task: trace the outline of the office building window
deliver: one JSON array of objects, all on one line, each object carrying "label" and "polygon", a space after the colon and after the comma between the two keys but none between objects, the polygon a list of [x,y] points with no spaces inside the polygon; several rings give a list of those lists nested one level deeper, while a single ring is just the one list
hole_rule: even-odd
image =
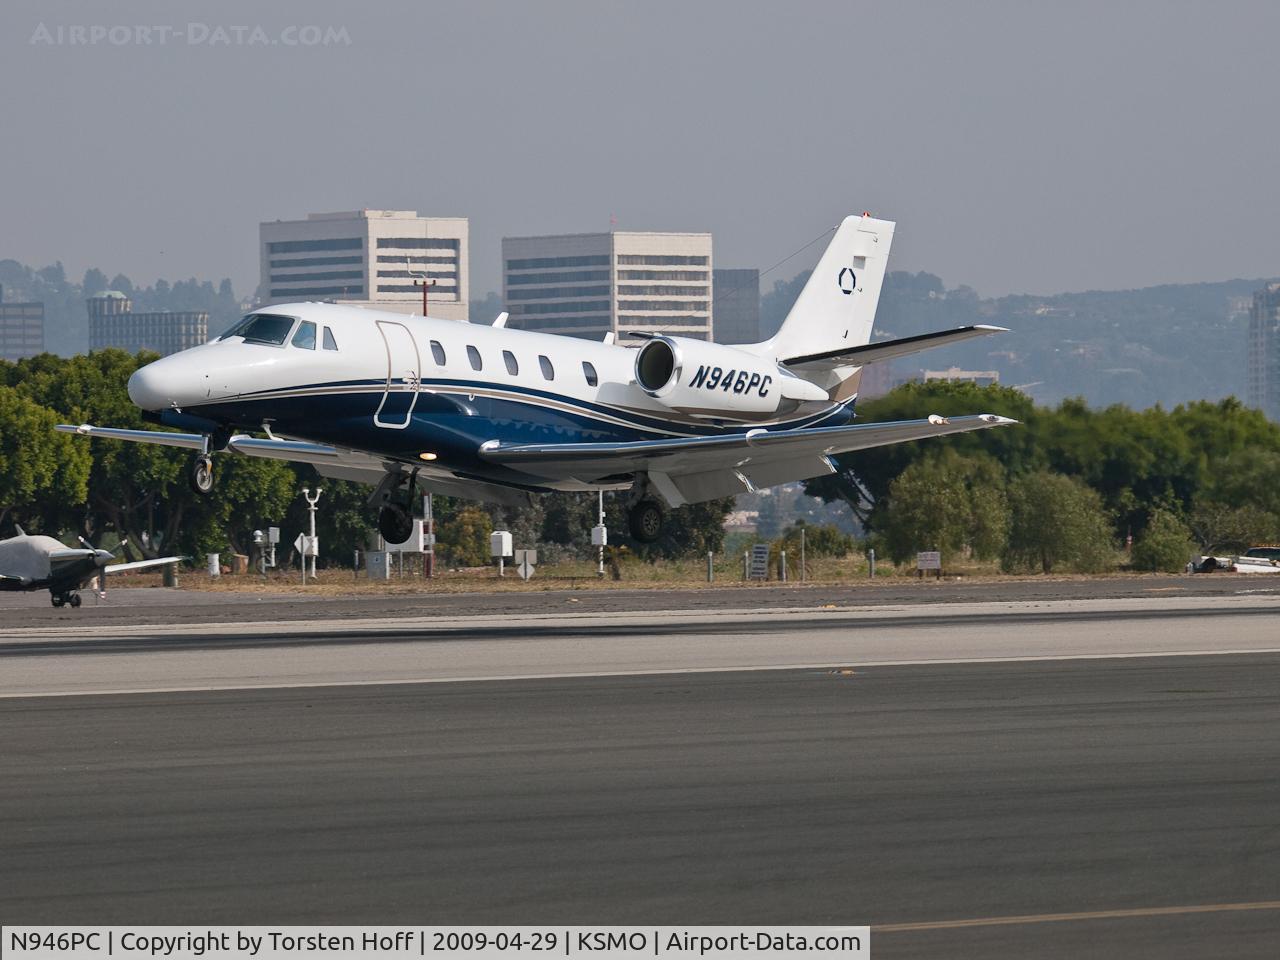
[{"label": "office building window", "polygon": [[588,256],[544,258],[515,259],[507,260],[506,265],[508,270],[595,266],[608,266],[610,262],[608,254]]},{"label": "office building window", "polygon": [[267,244],[269,253],[294,253],[311,251],[363,249],[363,238],[348,238],[346,239],[335,239],[296,241],[285,241],[271,242]]},{"label": "office building window", "polygon": [[709,266],[709,258],[705,256],[665,256],[643,255],[618,255],[618,264],[623,265],[685,266]]},{"label": "office building window", "polygon": [[273,283],[307,283],[317,281],[327,281],[348,279],[363,280],[363,270],[354,270],[352,271],[336,271],[309,273],[272,274],[269,279]]},{"label": "office building window", "polygon": [[387,248],[408,249],[436,249],[459,250],[459,243],[458,239],[414,238],[377,238],[377,245],[379,249]]},{"label": "office building window", "polygon": [[509,290],[507,296],[508,300],[551,299],[562,298],[592,297],[609,296],[610,290],[606,284],[599,286],[573,287],[557,287],[534,289],[523,289]]}]

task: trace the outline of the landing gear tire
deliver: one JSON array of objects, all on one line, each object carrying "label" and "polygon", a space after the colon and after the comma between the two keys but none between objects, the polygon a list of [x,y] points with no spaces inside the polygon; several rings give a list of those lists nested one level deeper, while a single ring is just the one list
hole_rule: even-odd
[{"label": "landing gear tire", "polygon": [[79,608],[82,602],[81,597],[77,594],[73,594],[67,601],[72,608]]},{"label": "landing gear tire", "polygon": [[51,596],[51,603],[56,608],[62,608],[65,604],[77,609],[81,604],[81,597],[77,594],[59,594]]},{"label": "landing gear tire", "polygon": [[649,499],[639,501],[629,509],[628,518],[630,533],[635,540],[644,543],[651,543],[657,540],[662,534],[664,522],[664,514],[661,506],[657,501]]},{"label": "landing gear tire", "polygon": [[66,602],[65,598],[56,595],[51,597],[52,606],[56,608],[61,608]]},{"label": "landing gear tire", "polygon": [[406,542],[410,537],[413,531],[413,518],[408,511],[397,505],[386,505],[380,509],[378,517],[378,525],[380,534],[386,542],[398,544]]},{"label": "landing gear tire", "polygon": [[206,455],[198,455],[192,459],[188,472],[188,480],[191,488],[197,495],[207,496],[212,493],[215,485],[212,458]]}]

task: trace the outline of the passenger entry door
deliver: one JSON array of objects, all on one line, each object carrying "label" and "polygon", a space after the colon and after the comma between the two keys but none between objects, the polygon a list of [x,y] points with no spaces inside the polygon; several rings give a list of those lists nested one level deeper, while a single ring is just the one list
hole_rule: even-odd
[{"label": "passenger entry door", "polygon": [[377,320],[376,324],[385,346],[387,358],[387,377],[382,400],[374,416],[374,424],[379,427],[391,429],[404,429],[409,425],[415,407],[419,389],[421,364],[416,342],[410,330],[403,324],[391,321]]}]

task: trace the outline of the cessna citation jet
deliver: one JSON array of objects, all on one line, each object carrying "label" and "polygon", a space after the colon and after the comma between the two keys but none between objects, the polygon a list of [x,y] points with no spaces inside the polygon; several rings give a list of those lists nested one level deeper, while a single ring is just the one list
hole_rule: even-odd
[{"label": "cessna citation jet", "polygon": [[83,548],[69,548],[55,538],[26,534],[22,527],[17,527],[17,536],[0,541],[0,591],[18,591],[49,590],[54,607],[70,606],[80,607],[81,599],[77,591],[97,577],[105,597],[106,573],[145,569],[177,562],[186,558],[174,556],[113,565],[114,553],[93,548],[82,540]]},{"label": "cessna citation jet", "polygon": [[650,542],[662,533],[664,509],[833,473],[832,454],[1015,423],[992,414],[868,424],[851,424],[861,366],[1003,330],[979,325],[903,339],[869,343],[895,223],[865,216],[845,218],[779,331],[765,342],[732,346],[676,336],[641,333],[638,347],[505,328],[506,314],[486,326],[317,302],[277,304],[252,312],[224,335],[207,344],[155,361],[132,374],[127,391],[148,420],[186,433],[120,429],[84,424],[57,427],[76,434],[184,447],[194,451],[190,479],[197,493],[213,490],[212,453],[220,451],[313,464],[322,476],[369,482],[382,536],[393,543],[408,540],[417,489],[515,506],[545,491],[627,490],[630,534]]}]

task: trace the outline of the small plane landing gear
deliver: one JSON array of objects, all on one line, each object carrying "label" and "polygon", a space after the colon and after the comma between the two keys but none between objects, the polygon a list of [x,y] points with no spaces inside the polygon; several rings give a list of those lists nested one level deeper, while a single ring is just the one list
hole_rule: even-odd
[{"label": "small plane landing gear", "polygon": [[207,496],[211,494],[215,485],[212,458],[206,454],[200,454],[193,458],[188,469],[188,479],[191,489],[200,496]]},{"label": "small plane landing gear", "polygon": [[665,517],[661,505],[654,499],[643,499],[629,507],[628,520],[631,536],[636,540],[643,543],[652,543],[662,535]]},{"label": "small plane landing gear", "polygon": [[82,601],[78,593],[65,593],[63,594],[55,594],[51,596],[52,605],[56,608],[60,608],[66,605],[76,608],[80,607]]},{"label": "small plane landing gear", "polygon": [[378,519],[379,532],[385,541],[398,544],[403,543],[409,539],[413,532],[413,518],[410,512],[398,504],[386,504],[379,510]]}]

